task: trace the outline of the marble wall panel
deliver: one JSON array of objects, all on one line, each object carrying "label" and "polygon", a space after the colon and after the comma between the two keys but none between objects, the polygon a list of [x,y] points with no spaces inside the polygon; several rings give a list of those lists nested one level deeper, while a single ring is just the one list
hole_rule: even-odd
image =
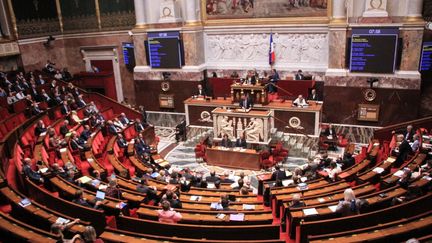
[{"label": "marble wall panel", "polygon": [[183,41],[185,58],[185,65],[190,66],[197,66],[203,64],[205,60],[204,57],[204,40],[203,33],[201,32],[185,32],[187,33],[182,33],[182,37]]},{"label": "marble wall panel", "polygon": [[403,45],[402,58],[400,68],[400,70],[415,71],[419,69],[419,62],[421,53],[421,49],[423,37],[423,30],[401,30],[400,35],[403,39]]},{"label": "marble wall panel", "polygon": [[135,56],[136,65],[139,66],[146,66],[147,64],[146,56],[146,52],[144,44],[144,42],[147,38],[147,34],[145,33],[135,33],[133,37],[134,46]]},{"label": "marble wall panel", "polygon": [[[420,90],[421,80],[419,79],[407,79],[391,77],[378,77],[378,82],[374,83],[374,87],[384,88],[401,89],[405,89]],[[367,81],[368,77],[349,76],[347,77],[330,77],[326,76],[325,79],[325,86],[353,87],[361,87],[365,88],[369,87],[369,83]]]},{"label": "marble wall panel", "polygon": [[330,30],[329,33],[329,53],[331,53],[331,55],[329,55],[329,68],[334,69],[344,69],[345,67],[346,42],[347,34],[345,29],[340,29],[342,30]]},{"label": "marble wall panel", "polygon": [[[140,105],[144,105],[147,110],[154,111],[164,111],[159,106],[159,94],[164,93],[161,89],[161,85],[162,81],[148,80],[135,80],[136,100],[136,104]],[[197,85],[201,82],[183,81],[170,81],[170,90],[165,94],[174,94],[174,100],[175,112],[184,112],[184,105],[183,101],[195,94],[197,89]]]},{"label": "marble wall panel", "polygon": [[[355,87],[325,86],[324,93],[323,122],[342,124],[348,124],[372,126],[385,126],[416,119],[418,114],[420,99],[420,90],[404,89],[397,89],[379,88],[375,89],[377,93],[377,98],[371,102],[366,101],[363,96],[365,88]],[[366,122],[357,120],[358,104],[376,104],[380,106],[379,122]]]}]

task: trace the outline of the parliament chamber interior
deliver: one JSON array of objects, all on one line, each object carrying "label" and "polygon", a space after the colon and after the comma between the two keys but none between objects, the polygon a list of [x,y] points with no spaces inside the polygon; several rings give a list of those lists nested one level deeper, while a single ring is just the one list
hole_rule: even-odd
[{"label": "parliament chamber interior", "polygon": [[142,242],[262,243],[269,242],[432,242],[432,0],[31,0],[0,0],[0,242],[83,242],[87,243]]}]

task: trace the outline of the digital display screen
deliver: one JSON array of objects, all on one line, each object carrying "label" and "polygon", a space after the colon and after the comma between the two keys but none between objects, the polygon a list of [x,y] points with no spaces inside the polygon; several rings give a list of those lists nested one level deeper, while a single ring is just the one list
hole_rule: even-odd
[{"label": "digital display screen", "polygon": [[396,64],[397,49],[399,30],[396,28],[358,28],[352,30],[350,62],[350,72],[376,73],[394,73]]},{"label": "digital display screen", "polygon": [[432,42],[424,42],[422,48],[422,52],[420,64],[420,71],[432,71]]},{"label": "digital display screen", "polygon": [[126,43],[122,43],[123,58],[124,60],[125,65],[129,67],[135,67],[135,60],[134,51],[134,47],[133,43],[129,43],[125,42]]},{"label": "digital display screen", "polygon": [[181,68],[182,64],[181,58],[180,37],[179,32],[175,31],[176,32],[152,32],[148,33],[148,46],[149,60],[151,68]]}]

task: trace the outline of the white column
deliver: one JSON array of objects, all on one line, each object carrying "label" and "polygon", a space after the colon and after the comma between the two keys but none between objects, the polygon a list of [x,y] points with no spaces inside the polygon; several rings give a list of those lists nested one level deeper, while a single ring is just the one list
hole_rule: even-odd
[{"label": "white column", "polygon": [[417,18],[422,17],[422,14],[423,0],[411,0],[407,1],[407,17],[412,18]]},{"label": "white column", "polygon": [[196,0],[185,0],[185,4],[183,6],[185,7],[184,12],[185,14],[184,19],[186,23],[191,23],[199,21],[199,5],[198,5]]},{"label": "white column", "polygon": [[332,10],[333,8],[332,17],[335,19],[345,19],[346,17],[346,7],[345,2],[349,0],[333,0],[332,3]]},{"label": "white column", "polygon": [[145,6],[144,0],[134,0],[135,11],[136,19],[136,25],[137,27],[142,26],[146,24]]}]

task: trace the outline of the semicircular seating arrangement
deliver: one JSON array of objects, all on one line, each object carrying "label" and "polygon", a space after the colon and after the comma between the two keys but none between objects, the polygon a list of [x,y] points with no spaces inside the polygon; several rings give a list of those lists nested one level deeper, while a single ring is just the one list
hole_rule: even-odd
[{"label": "semicircular seating arrangement", "polygon": [[[152,125],[147,125],[143,131],[137,132],[133,122],[126,123],[122,128],[115,131],[110,130],[110,122],[120,117],[122,113],[132,121],[141,117],[140,113],[99,94],[78,90],[87,105],[65,112],[61,104],[55,105],[41,104],[46,109],[37,114],[30,114],[27,106],[3,107],[0,111],[4,118],[0,124],[0,151],[1,157],[0,182],[1,207],[0,218],[0,230],[1,240],[43,242],[57,242],[63,236],[50,232],[51,224],[58,222],[70,222],[80,218],[79,223],[65,230],[65,239],[84,232],[85,226],[93,226],[98,236],[106,242],[311,242],[334,241],[340,242],[367,241],[398,242],[414,237],[424,240],[432,240],[431,168],[427,167],[428,151],[422,149],[398,165],[394,164],[396,158],[391,155],[387,140],[374,140],[355,157],[355,164],[338,173],[335,181],[328,181],[323,177],[300,184],[276,186],[269,173],[258,177],[260,185],[258,196],[251,193],[241,193],[227,184],[222,183],[219,188],[212,189],[188,186],[186,190],[183,182],[172,183],[160,180],[153,173],[165,170],[169,164],[157,151],[158,138]],[[168,191],[176,192],[182,207],[175,210],[183,216],[177,224],[158,222],[158,210],[162,209],[153,199],[163,196]],[[339,202],[344,199],[344,190],[352,188],[357,198],[365,202],[359,214],[344,216],[336,209]],[[422,166],[427,169],[412,177],[406,185],[399,183],[406,167],[415,173]],[[225,210],[215,210],[215,206],[222,197],[230,198],[229,208]],[[146,153],[140,155],[135,148],[140,139],[144,139]],[[101,196],[111,185],[114,180],[119,193]],[[294,193],[299,195],[304,204],[300,207],[292,207]],[[88,115],[89,108],[97,110],[103,120],[98,123],[96,118]],[[287,151],[279,146],[271,156],[286,156]],[[204,159],[204,148],[199,147],[195,150],[197,157]],[[148,187],[154,188],[154,192],[137,190],[143,183]],[[68,88],[69,84],[57,81],[56,86]],[[53,89],[52,83],[38,89]],[[127,146],[121,146],[123,139],[127,142]],[[69,168],[66,172],[57,168]],[[76,203],[80,199],[87,203]]]}]

